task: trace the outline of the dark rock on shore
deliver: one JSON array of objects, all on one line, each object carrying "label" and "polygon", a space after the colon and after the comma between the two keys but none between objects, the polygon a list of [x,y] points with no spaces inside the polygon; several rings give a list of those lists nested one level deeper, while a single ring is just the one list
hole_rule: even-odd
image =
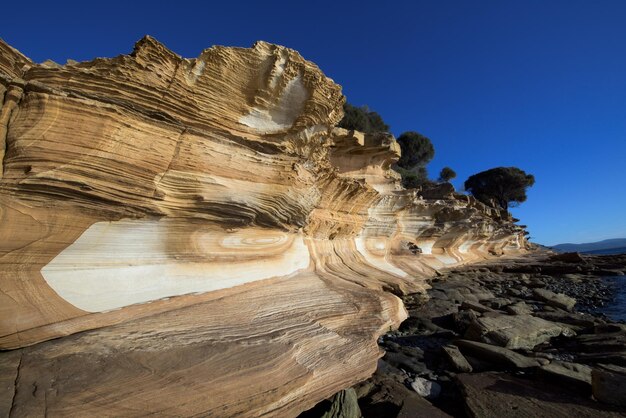
[{"label": "dark rock on shore", "polygon": [[611,408],[580,396],[563,391],[561,386],[539,381],[535,381],[501,373],[488,372],[476,374],[462,374],[457,377],[467,409],[468,414],[472,417],[498,418],[529,417],[537,418],[572,417],[583,417],[596,418],[600,416],[605,417],[624,417],[623,413],[616,409]]},{"label": "dark rock on shore", "polygon": [[615,291],[602,277],[607,271],[615,273],[626,269],[626,256],[597,256],[532,254],[528,257],[442,271],[432,282],[427,297],[418,294],[405,296],[404,300],[409,316],[399,329],[382,337],[378,343],[386,353],[373,377],[355,388],[364,417],[452,416],[457,417],[557,417],[626,416],[626,326],[595,313],[597,308],[611,300]]},{"label": "dark rock on shore", "polygon": [[514,369],[527,369],[541,366],[550,362],[543,358],[529,358],[514,351],[506,348],[474,341],[462,340],[457,340],[456,343],[460,348],[462,352],[467,354],[471,358],[477,358],[490,365],[489,369],[493,370]]},{"label": "dark rock on shore", "polygon": [[594,397],[600,401],[619,406],[626,407],[626,368],[613,365],[602,364],[592,371],[592,385]]}]

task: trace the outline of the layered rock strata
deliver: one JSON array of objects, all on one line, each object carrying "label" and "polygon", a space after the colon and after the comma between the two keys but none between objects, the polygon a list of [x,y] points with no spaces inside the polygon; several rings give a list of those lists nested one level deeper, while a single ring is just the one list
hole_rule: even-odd
[{"label": "layered rock strata", "polygon": [[380,354],[375,338],[407,317],[398,294],[425,290],[425,278],[439,268],[525,250],[524,230],[512,224],[509,214],[487,207],[445,186],[419,192],[402,190],[391,167],[400,154],[392,135],[364,135],[334,128],[342,116],[343,97],[339,86],[293,50],[259,41],[251,48],[211,47],[194,59],[182,58],[148,36],[137,43],[132,54],[86,62],[36,64],[0,41],[0,261],[0,348],[14,351],[0,355],[0,366],[10,388],[0,401],[3,415],[124,416],[142,415],[291,416],[372,374]]}]

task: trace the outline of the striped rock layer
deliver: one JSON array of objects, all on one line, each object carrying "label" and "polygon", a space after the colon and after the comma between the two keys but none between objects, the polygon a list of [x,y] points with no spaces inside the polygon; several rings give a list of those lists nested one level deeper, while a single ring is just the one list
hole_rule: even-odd
[{"label": "striped rock layer", "polygon": [[508,214],[483,205],[445,185],[426,191],[403,191],[390,166],[399,158],[399,147],[391,135],[369,135],[333,128],[342,117],[342,89],[294,50],[258,41],[252,48],[211,47],[194,59],[182,58],[148,36],[137,43],[132,54],[83,62],[37,64],[0,41],[0,348],[0,379],[5,388],[0,395],[1,416],[294,416],[323,399],[372,375],[381,354],[375,339],[407,317],[398,294],[424,291],[427,278],[437,269],[525,250],[524,230],[512,224]]}]

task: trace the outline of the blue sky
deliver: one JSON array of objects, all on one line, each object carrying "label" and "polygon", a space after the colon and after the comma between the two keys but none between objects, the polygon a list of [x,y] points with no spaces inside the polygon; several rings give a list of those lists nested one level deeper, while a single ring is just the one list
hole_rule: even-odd
[{"label": "blue sky", "polygon": [[211,45],[250,46],[259,38],[296,49],[342,86],[345,95],[353,105],[366,105],[380,113],[396,135],[414,129],[432,138],[437,154],[428,169],[434,177],[443,166],[451,166],[460,176],[453,182],[459,189],[468,175],[497,166],[518,166],[537,177],[527,202],[512,211],[528,228],[535,243],[587,242],[626,235],[626,1],[528,0],[461,1],[315,2],[193,2],[127,1],[83,2],[12,2],[2,6],[4,18],[0,27],[0,37],[39,63],[49,58],[62,63],[69,58],[79,60],[129,53],[135,41],[148,33],[181,55],[192,58]]}]

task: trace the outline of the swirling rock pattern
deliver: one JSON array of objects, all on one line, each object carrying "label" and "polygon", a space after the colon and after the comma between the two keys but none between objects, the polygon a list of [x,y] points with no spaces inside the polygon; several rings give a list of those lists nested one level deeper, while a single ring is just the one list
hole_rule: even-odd
[{"label": "swirling rock pattern", "polygon": [[435,269],[526,249],[523,230],[512,223],[508,214],[487,207],[444,186],[419,192],[402,190],[390,166],[399,158],[399,147],[391,135],[369,135],[333,128],[342,116],[343,97],[339,86],[293,50],[259,41],[251,48],[211,47],[194,59],[182,58],[148,36],[137,43],[132,54],[86,62],[36,64],[0,41],[0,263],[0,349],[11,350],[0,355],[1,378],[7,389],[0,398],[1,415],[100,416],[261,416],[293,416],[340,390],[370,376],[380,353],[375,338],[407,317],[398,294],[425,290],[425,280]]}]

